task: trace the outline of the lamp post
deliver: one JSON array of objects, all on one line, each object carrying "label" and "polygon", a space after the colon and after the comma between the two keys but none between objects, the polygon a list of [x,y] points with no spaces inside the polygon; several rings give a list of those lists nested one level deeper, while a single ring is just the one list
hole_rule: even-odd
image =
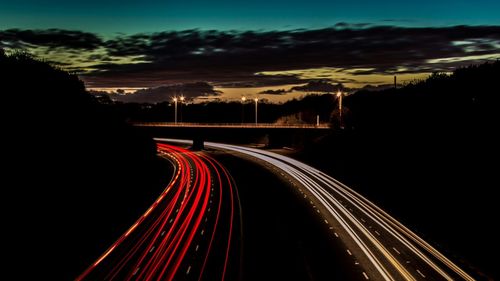
[{"label": "lamp post", "polygon": [[185,97],[184,96],[180,96],[179,100],[180,98],[180,122],[182,122],[183,118],[182,106],[183,102],[185,99]]},{"label": "lamp post", "polygon": [[339,119],[339,125],[342,129],[342,99],[343,95],[341,91],[340,90],[337,94],[338,100]]},{"label": "lamp post", "polygon": [[173,99],[175,106],[175,113],[174,122],[176,126],[177,124],[177,99],[178,101],[177,97],[174,97]]},{"label": "lamp post", "polygon": [[242,103],[242,107],[241,120],[242,125],[244,122],[244,105],[246,101],[246,97],[244,95],[241,99]]},{"label": "lamp post", "polygon": [[256,98],[254,99],[255,103],[255,125],[259,124],[258,123],[258,100],[260,99]]}]

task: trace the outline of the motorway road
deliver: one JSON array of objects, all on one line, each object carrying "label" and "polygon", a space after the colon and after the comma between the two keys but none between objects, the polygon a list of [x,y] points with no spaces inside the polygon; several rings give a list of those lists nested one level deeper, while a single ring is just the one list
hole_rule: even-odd
[{"label": "motorway road", "polygon": [[[316,211],[324,220],[325,225],[333,237],[343,242],[347,256],[352,256],[352,262],[362,267],[361,276],[367,280],[474,280],[471,276],[410,230],[374,204],[350,188],[318,170],[291,158],[267,151],[238,146],[206,142],[206,146],[222,150],[235,152],[252,158],[274,169],[287,178],[295,189]],[[189,143],[189,141],[170,139],[156,139],[160,141]]]},{"label": "motorway road", "polygon": [[237,192],[228,172],[214,159],[203,153],[197,153],[166,144],[158,144],[158,152],[175,166],[174,178],[149,209],[108,249],[85,271],[76,280],[234,280],[239,278],[240,228],[238,201]]}]

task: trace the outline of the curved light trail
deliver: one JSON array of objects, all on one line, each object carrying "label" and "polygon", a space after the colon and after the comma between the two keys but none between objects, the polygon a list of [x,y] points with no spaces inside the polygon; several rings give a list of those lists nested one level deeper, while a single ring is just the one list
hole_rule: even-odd
[{"label": "curved light trail", "polygon": [[226,169],[212,158],[202,153],[197,153],[167,144],[158,144],[159,153],[174,164],[175,169],[173,179],[152,205],[111,247],[77,278],[77,280],[221,280],[227,279],[232,243],[234,239],[233,223],[235,219],[235,193],[232,181]]},{"label": "curved light trail", "polygon": [[[225,144],[206,142],[206,146],[224,150],[233,151],[253,157],[280,170],[297,183],[296,188],[304,197],[310,199],[311,204],[318,204],[317,212],[324,211],[322,215],[332,221],[330,228],[336,237],[341,238],[345,245],[350,245],[349,255],[354,255],[364,269],[362,273],[365,279],[384,280],[474,280],[471,276],[417,235],[367,199],[350,188],[331,177],[316,169],[291,158],[264,150]],[[189,141],[173,139],[157,139],[163,141],[189,143]]]}]

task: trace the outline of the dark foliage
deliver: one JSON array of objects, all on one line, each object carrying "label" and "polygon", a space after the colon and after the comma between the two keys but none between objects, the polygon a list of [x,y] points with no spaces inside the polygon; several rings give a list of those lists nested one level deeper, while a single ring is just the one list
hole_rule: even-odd
[{"label": "dark foliage", "polygon": [[461,130],[482,129],[498,121],[500,113],[495,107],[500,99],[495,83],[500,73],[500,61],[481,65],[458,69],[451,75],[436,73],[432,75],[425,81],[412,83],[399,90],[391,89],[377,92],[361,91],[346,99],[346,106],[350,108],[356,119],[354,126],[363,131],[371,130],[408,131],[422,130],[426,131]]},{"label": "dark foliage", "polygon": [[[337,98],[333,95],[328,93],[326,94],[310,94],[301,99],[294,99],[281,104],[275,104],[264,101],[259,101],[258,108],[258,119],[260,123],[272,123],[277,121],[281,117],[295,114],[300,115],[301,121],[312,124],[316,123],[316,116],[319,115],[321,122],[327,122],[330,118],[332,111],[336,106]],[[178,103],[178,115],[179,121],[188,122],[213,123],[242,123],[240,122],[251,123],[255,121],[255,104],[253,100],[249,99],[243,104],[240,102],[223,102],[215,101],[196,104],[182,104]],[[110,103],[106,98],[103,102],[107,103],[109,107],[114,109],[116,114],[135,122],[174,122],[174,104],[165,102],[153,104],[122,103],[118,102],[114,103]]]},{"label": "dark foliage", "polygon": [[77,77],[23,53],[6,55],[2,52],[0,56],[0,87],[3,100],[2,157],[8,167],[5,180],[8,184],[3,184],[3,198],[14,203],[7,208],[8,226],[3,228],[9,238],[3,241],[11,246],[7,252],[13,264],[9,269],[15,278],[21,280],[39,279],[56,280],[68,280],[74,278],[88,266],[133,223],[155,198],[161,187],[160,173],[168,167],[156,158],[156,149],[153,140],[139,134],[123,121],[115,117],[86,92],[83,84]]}]

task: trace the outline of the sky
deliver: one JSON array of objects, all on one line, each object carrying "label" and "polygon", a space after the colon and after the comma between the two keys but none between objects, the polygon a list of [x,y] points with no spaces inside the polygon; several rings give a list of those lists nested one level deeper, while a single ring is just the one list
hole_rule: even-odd
[{"label": "sky", "polygon": [[[467,1],[459,0],[423,0],[419,1],[369,0],[333,1],[261,0],[245,1],[215,0],[211,1],[193,0],[174,1],[140,0],[75,1],[49,0],[0,0],[0,47],[8,51],[23,49],[79,74],[89,88],[130,93],[138,89],[151,88],[150,95],[140,92],[149,101],[164,98],[178,90],[192,93],[188,98],[209,97],[224,99],[239,99],[242,95],[255,96],[260,95],[273,101],[282,101],[314,91],[313,87],[306,87],[307,91],[290,90],[296,85],[304,85],[319,80],[334,84],[341,83],[350,89],[391,84],[395,74],[400,83],[423,78],[435,71],[450,71],[459,66],[500,58],[500,1],[486,0]],[[205,83],[212,89],[207,92],[197,81]],[[164,90],[160,95],[158,87]]]}]

